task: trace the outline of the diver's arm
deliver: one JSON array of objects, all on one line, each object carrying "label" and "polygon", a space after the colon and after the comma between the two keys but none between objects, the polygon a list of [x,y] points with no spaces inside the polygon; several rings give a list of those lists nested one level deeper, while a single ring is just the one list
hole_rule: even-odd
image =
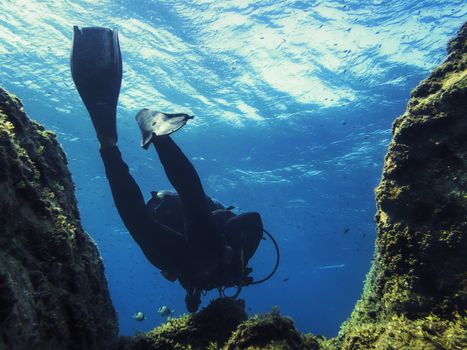
[{"label": "diver's arm", "polygon": [[227,237],[227,241],[231,244],[235,251],[241,247],[244,255],[245,263],[253,256],[263,236],[263,223],[260,214],[256,212],[246,212],[248,213],[243,213],[229,219],[225,224],[224,230]]}]

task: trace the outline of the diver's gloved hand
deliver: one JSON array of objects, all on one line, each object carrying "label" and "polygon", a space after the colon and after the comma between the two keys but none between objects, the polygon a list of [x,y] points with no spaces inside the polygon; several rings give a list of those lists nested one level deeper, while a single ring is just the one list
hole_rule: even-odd
[{"label": "diver's gloved hand", "polygon": [[117,139],[116,127],[116,108],[121,85],[122,75],[122,61],[117,31],[106,28],[97,27],[79,28],[74,25],[74,31],[71,58],[71,70],[72,76],[78,91],[90,115],[98,136],[108,138]]},{"label": "diver's gloved hand", "polygon": [[190,292],[187,291],[187,296],[186,294],[185,301],[186,305],[189,312],[196,312],[198,309],[201,302],[200,293],[201,292],[197,289],[194,290]]}]

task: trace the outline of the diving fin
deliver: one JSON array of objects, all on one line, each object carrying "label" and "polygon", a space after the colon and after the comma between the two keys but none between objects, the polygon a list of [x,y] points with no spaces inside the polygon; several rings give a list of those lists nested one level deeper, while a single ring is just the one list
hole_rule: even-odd
[{"label": "diving fin", "polygon": [[92,27],[80,28],[74,26],[73,40],[70,64],[72,76],[77,89],[91,117],[94,126],[98,135],[102,135],[116,139],[116,108],[121,85],[122,75],[122,61],[117,30],[99,27]]},{"label": "diving fin", "polygon": [[169,114],[147,109],[142,109],[136,116],[135,118],[139,126],[142,136],[141,147],[147,150],[154,136],[160,136],[169,135],[184,126],[189,119],[193,119],[194,117],[190,115],[182,113]]}]

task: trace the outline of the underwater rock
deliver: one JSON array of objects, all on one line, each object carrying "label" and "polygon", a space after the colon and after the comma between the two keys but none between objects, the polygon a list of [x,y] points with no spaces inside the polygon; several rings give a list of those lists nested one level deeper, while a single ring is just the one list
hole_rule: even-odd
[{"label": "underwater rock", "polygon": [[184,315],[178,318],[171,318],[164,324],[147,333],[142,333],[134,337],[122,337],[116,350],[212,350],[274,349],[287,350],[319,350],[320,338],[310,335],[301,335],[295,328],[293,320],[287,317],[281,317],[277,308],[273,308],[271,313],[255,316],[248,319],[244,309],[244,301],[230,298],[220,298],[212,301],[207,307],[196,313]]},{"label": "underwater rock", "polygon": [[94,242],[82,229],[74,192],[74,188],[67,165],[66,157],[56,140],[55,135],[27,118],[20,100],[0,88],[0,288],[0,349],[106,349],[116,337],[118,328],[115,312],[110,299],[102,261]]},{"label": "underwater rock", "polygon": [[292,319],[287,317],[280,317],[278,308],[273,308],[272,312],[268,314],[252,317],[242,323],[232,335],[223,349],[228,350],[261,349],[301,350],[319,350],[319,343],[311,336],[303,336],[296,330]]},{"label": "underwater rock", "polygon": [[116,349],[121,350],[176,350],[189,349],[194,350],[217,349],[228,340],[232,333],[237,327],[242,322],[247,318],[244,308],[244,301],[228,298],[220,298],[213,301],[205,308],[198,312],[191,314],[186,314],[177,318],[169,318],[167,322],[149,332],[138,335],[134,337],[122,337]]},{"label": "underwater rock", "polygon": [[363,295],[349,319],[343,326],[334,344],[340,349],[456,349],[467,348],[467,261],[466,257],[467,247],[467,24],[463,25],[457,37],[448,44],[448,58],[436,70],[413,91],[406,112],[394,122],[392,139],[386,157],[381,181],[376,190],[377,208],[377,238],[373,266],[367,277]]}]

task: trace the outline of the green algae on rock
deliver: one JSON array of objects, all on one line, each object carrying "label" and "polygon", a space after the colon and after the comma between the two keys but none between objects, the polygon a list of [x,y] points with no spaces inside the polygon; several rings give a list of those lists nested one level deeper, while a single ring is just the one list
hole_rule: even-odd
[{"label": "green algae on rock", "polygon": [[252,317],[247,320],[243,301],[230,298],[220,298],[212,301],[207,307],[196,313],[184,315],[178,318],[169,319],[168,322],[147,333],[131,337],[122,338],[116,349],[123,350],[220,350],[268,349],[273,350],[318,350],[321,338],[310,335],[301,335],[295,328],[293,320],[288,317],[280,317],[277,307],[270,313]]},{"label": "green algae on rock", "polygon": [[467,62],[467,24],[463,25],[457,37],[448,44],[448,59],[413,91],[406,112],[393,123],[393,137],[386,156],[381,182],[376,190],[377,208],[377,239],[373,266],[367,278],[363,295],[348,321],[344,323],[336,342],[339,349],[467,349],[467,321],[466,317],[467,299]]},{"label": "green algae on rock", "polygon": [[82,229],[74,193],[74,188],[67,166],[66,157],[56,140],[55,135],[27,118],[20,101],[0,88],[0,262],[0,348],[17,349],[107,349],[117,334],[116,315],[110,300],[102,262],[95,244]]},{"label": "green algae on rock", "polygon": [[262,349],[301,350],[319,350],[319,344],[317,340],[312,335],[303,336],[295,329],[293,320],[288,317],[280,317],[278,308],[274,308],[271,313],[266,314],[253,317],[242,323],[232,335],[223,349],[228,350]]},{"label": "green algae on rock", "polygon": [[243,300],[237,300],[229,298],[219,298],[211,302],[207,307],[196,313],[192,314],[186,314],[178,318],[170,318],[167,322],[147,333],[131,338],[130,337],[122,339],[118,348],[119,350],[128,349],[143,350],[147,349],[170,350],[195,349],[204,350],[209,348],[215,349],[226,342],[238,325],[246,319]]}]

